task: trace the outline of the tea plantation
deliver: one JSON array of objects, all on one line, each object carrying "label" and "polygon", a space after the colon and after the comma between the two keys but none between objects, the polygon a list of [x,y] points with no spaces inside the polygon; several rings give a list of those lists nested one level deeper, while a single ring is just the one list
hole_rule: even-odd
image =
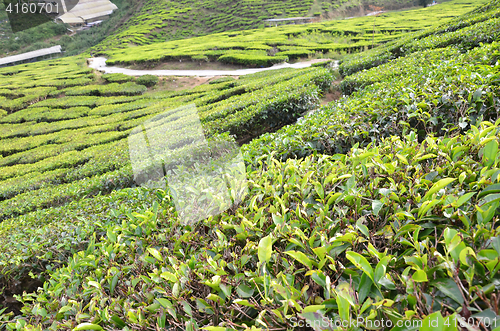
[{"label": "tea plantation", "polygon": [[[14,34],[9,26],[4,4],[0,1],[0,56],[4,56],[31,51],[56,45],[62,45],[66,55],[79,54],[100,43],[99,50],[122,47],[132,44],[140,45],[205,35],[218,32],[253,29],[263,27],[265,19],[304,16],[313,16],[317,19],[325,19],[336,17],[359,16],[371,11],[382,8],[388,10],[413,7],[417,0],[400,0],[396,1],[380,0],[359,1],[347,0],[302,1],[296,0],[250,0],[231,0],[219,1],[207,0],[199,1],[191,0],[187,1],[137,0],[112,0],[118,7],[111,17],[97,27],[71,36],[67,35],[67,29],[72,27],[52,22]],[[464,12],[460,9],[453,16]],[[474,0],[473,4],[480,3]]]},{"label": "tea plantation", "polygon": [[[362,17],[345,20],[337,20],[301,25],[292,25],[235,32],[224,32],[212,35],[208,38],[204,37],[192,38],[188,44],[183,40],[177,40],[160,43],[157,35],[151,33],[152,42],[148,41],[143,32],[123,31],[126,38],[119,35],[110,37],[110,42],[105,41],[94,48],[99,52],[109,57],[108,64],[146,64],[153,65],[166,61],[218,62],[250,66],[270,66],[276,63],[315,56],[324,57],[334,57],[340,54],[358,52],[397,38],[408,32],[421,30],[446,21],[454,17],[467,12],[485,2],[481,0],[466,1],[462,0],[454,0],[436,6],[401,12],[384,13],[376,17]],[[152,43],[152,44],[133,48],[124,48],[131,44],[140,45]],[[154,24],[147,24],[148,29],[153,28]],[[140,24],[133,27],[139,29]]]},{"label": "tea plantation", "polygon": [[307,16],[314,16],[318,18],[358,16],[370,11],[370,7],[385,8],[389,10],[412,7],[416,1],[408,0],[389,1],[385,0],[364,1],[342,0],[325,0],[320,2],[312,0],[230,0],[216,1],[212,0],[194,1],[176,0],[168,2],[157,0],[145,2],[140,12],[136,14],[116,33],[107,38],[101,45],[106,49],[117,47],[123,47],[129,44],[141,45],[205,35],[218,32],[253,29],[264,27],[266,19]]},{"label": "tea plantation", "polygon": [[[188,90],[162,91],[153,81],[117,75],[100,75],[88,69],[82,56],[0,69],[0,329],[13,330],[328,330],[500,330],[500,150],[500,53],[499,0],[494,0],[466,14],[367,51],[343,58],[338,73],[328,65],[296,70],[269,71],[232,79],[224,77]],[[190,225],[183,224],[168,188],[135,187],[127,140],[133,129],[159,114],[167,123],[182,123],[182,106],[194,103],[213,155],[222,154],[233,138],[240,143],[248,177],[248,192],[244,200],[220,214]],[[174,150],[190,151],[193,170],[199,156],[199,147],[179,130],[164,140]],[[342,98],[320,107],[321,96],[332,90],[342,91]],[[156,45],[122,51],[122,56],[138,57]]]}]

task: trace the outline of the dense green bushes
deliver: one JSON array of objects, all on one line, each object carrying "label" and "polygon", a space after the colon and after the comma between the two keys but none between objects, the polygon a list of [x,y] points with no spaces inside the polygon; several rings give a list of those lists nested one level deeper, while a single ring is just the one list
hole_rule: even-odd
[{"label": "dense green bushes", "polygon": [[157,76],[151,75],[145,75],[137,78],[136,81],[139,84],[143,85],[147,87],[152,87],[156,85],[158,83],[159,79]]},{"label": "dense green bushes", "polygon": [[[117,201],[144,194],[153,205],[133,214],[131,206],[118,206],[104,220],[91,226],[96,235],[86,248],[69,258],[68,265],[54,271],[40,292],[25,295],[23,313],[34,318],[20,318],[23,322],[49,329],[71,329],[77,327],[147,328],[189,324],[193,327],[230,327],[234,324],[264,328],[293,327],[294,321],[313,322],[324,318],[343,321],[362,319],[365,326],[388,319],[393,327],[399,321],[428,322],[441,316],[451,315],[450,325],[471,322],[484,315],[493,319],[497,312],[487,306],[494,301],[491,285],[497,281],[499,232],[494,226],[494,210],[499,203],[496,198],[500,154],[489,147],[498,145],[499,126],[485,123],[454,139],[426,138],[425,143],[419,143],[416,134],[388,139],[366,149],[354,148],[347,155],[319,156],[280,163],[265,155],[262,164],[250,173],[250,196],[234,213],[225,213],[191,226],[182,225],[174,214],[173,204],[165,191],[130,190],[113,196]],[[480,314],[466,321],[458,313],[464,306]],[[461,292],[485,294],[464,300]],[[35,238],[54,237],[49,229]],[[86,234],[90,224],[85,222],[78,227]],[[15,319],[8,328],[15,328]],[[37,247],[44,246],[36,239]]]},{"label": "dense green bushes", "polygon": [[[133,82],[85,85],[60,89],[50,88],[53,93],[44,100],[2,118],[0,126],[0,161],[1,205],[0,220],[60,204],[100,192],[108,192],[116,187],[98,179],[113,175],[113,171],[122,174],[124,182],[131,184],[131,173],[125,174],[129,161],[126,140],[130,130],[152,117],[191,103],[197,104],[202,123],[208,136],[229,132],[247,139],[260,133],[263,128],[277,128],[292,121],[305,111],[317,106],[319,93],[329,88],[332,80],[330,72],[322,68],[312,68],[297,71],[287,70],[265,73],[203,85],[188,91],[144,93],[147,87]],[[32,82],[30,66],[25,66],[23,71],[14,72],[2,80],[3,86],[16,86]],[[60,66],[55,65],[45,72],[46,76],[73,68],[74,72],[80,72],[79,66],[65,65],[65,59]],[[77,186],[91,186],[91,193],[84,190],[74,191]],[[18,89],[12,89],[9,95],[23,96]],[[68,80],[78,74],[66,74]],[[88,178],[97,178],[88,183]]]},{"label": "dense green bushes", "polygon": [[[411,129],[417,131],[421,139],[431,133],[442,135],[459,132],[482,119],[495,120],[499,114],[499,89],[496,76],[499,47],[498,42],[474,49],[458,57],[453,57],[453,50],[448,59],[439,61],[422,63],[422,67],[416,67],[410,70],[410,75],[405,74],[408,66],[418,62],[421,55],[399,59],[382,67],[359,73],[348,80],[344,88],[365,84],[367,80],[377,82],[355,93],[351,97],[325,107],[295,124],[284,128],[275,133],[266,134],[251,143],[247,150],[256,157],[276,151],[278,157],[285,159],[292,157],[302,157],[314,152],[344,153],[353,145],[357,143],[364,146],[383,137],[404,133]],[[428,56],[436,56],[437,52],[427,52]]]},{"label": "dense green bushes", "polygon": [[426,72],[428,67],[450,59],[451,58],[459,55],[461,53],[455,48],[448,48],[440,49],[433,49],[421,52],[417,52],[409,56],[400,58],[378,66],[373,70],[368,70],[360,71],[344,78],[340,85],[342,92],[346,95],[350,95],[355,91],[375,83],[396,79],[394,78],[410,75],[418,75]]},{"label": "dense green bushes", "polygon": [[466,51],[478,46],[482,43],[489,43],[499,39],[498,28],[500,14],[499,1],[493,1],[488,4],[475,10],[468,14],[456,18],[449,22],[427,30],[409,35],[389,43],[385,46],[376,48],[365,53],[352,56],[348,58],[340,65],[339,70],[342,76],[348,76],[359,71],[378,66],[387,62],[392,59],[411,54],[412,52],[454,45],[462,51]]},{"label": "dense green bushes", "polygon": [[[377,17],[376,21],[371,17],[362,17],[345,20],[336,20],[317,23],[258,29],[241,32],[226,32],[214,34],[209,38],[201,37],[192,38],[188,40],[175,40],[158,43],[158,40],[137,40],[135,35],[128,35],[125,41],[121,44],[117,38],[107,41],[115,47],[103,47],[101,52],[108,56],[108,65],[145,63],[156,66],[159,62],[178,61],[216,61],[227,63],[254,66],[268,66],[285,60],[282,56],[291,59],[307,58],[312,55],[337,56],[341,54],[357,52],[398,38],[408,31],[418,31],[450,19],[451,15],[459,15],[485,2],[478,0],[471,2],[460,0],[453,0],[430,8],[394,13],[385,13]],[[142,46],[130,48],[126,47],[132,41]],[[447,12],[446,18],[442,13]],[[165,9],[158,9],[159,13]],[[143,19],[149,19],[144,15]]]},{"label": "dense green bushes", "polygon": [[288,56],[261,56],[242,54],[235,53],[233,54],[227,54],[219,57],[218,61],[224,63],[235,64],[247,66],[252,67],[258,66],[259,67],[268,67],[274,64],[280,63],[288,61]]},{"label": "dense green bushes", "polygon": [[[284,124],[293,122],[304,113],[317,107],[319,102],[319,93],[328,89],[333,79],[326,69],[318,70],[314,71],[264,89],[254,92],[245,99],[236,98],[237,104],[233,105],[222,102],[222,107],[213,109],[208,112],[200,110],[200,116],[202,120],[207,122],[207,128],[216,132],[223,132],[228,131],[238,137],[242,137],[246,135],[255,136],[262,131],[273,131]],[[238,112],[238,107],[245,110]],[[221,116],[221,109],[224,115]]]},{"label": "dense green bushes", "polygon": [[[247,165],[249,193],[245,200],[225,212],[188,226],[183,224],[167,190],[129,189],[111,192],[132,183],[126,145],[128,130],[161,113],[163,119],[182,124],[180,105],[195,103],[207,134],[220,141],[229,138],[226,131],[238,132],[240,139],[252,131],[279,126],[316,105],[319,93],[329,88],[333,77],[326,68],[267,72],[202,86],[189,91],[147,93],[137,96],[97,97],[78,120],[47,123],[20,122],[23,115],[0,124],[0,163],[26,163],[0,167],[0,218],[0,287],[4,289],[31,273],[45,281],[40,292],[23,294],[23,316],[0,315],[0,321],[8,330],[120,329],[247,330],[290,329],[324,320],[361,321],[358,329],[370,329],[370,323],[392,322],[386,329],[400,331],[399,323],[447,323],[449,330],[459,331],[458,325],[496,320],[500,314],[497,305],[500,245],[498,219],[500,176],[499,63],[500,46],[495,41],[460,54],[455,48],[424,50],[348,78],[342,87],[349,95],[320,109],[289,126],[255,140],[242,148]],[[2,76],[1,84],[10,88],[27,80],[28,65],[23,71]],[[30,107],[38,117],[49,110],[55,95]],[[159,137],[171,146],[190,137],[175,130],[172,137]],[[196,150],[194,143],[180,148]],[[75,149],[53,156],[66,147]]]},{"label": "dense green bushes", "polygon": [[118,96],[123,95],[127,96],[140,95],[144,93],[147,90],[143,83],[148,81],[146,80],[137,80],[137,84],[133,82],[128,82],[120,84],[116,83],[112,83],[107,85],[91,85],[79,87],[75,87],[65,90],[65,95],[70,96],[90,95],[95,96]]},{"label": "dense green bushes", "polygon": [[102,75],[102,78],[106,81],[110,83],[124,83],[133,80],[133,77],[120,73],[116,73],[112,74],[106,74]]},{"label": "dense green bushes", "polygon": [[[19,253],[24,247],[0,244],[0,284],[2,288],[24,275],[26,270],[46,275],[51,266],[59,266],[60,260],[73,249],[79,249],[82,244],[76,239],[54,238],[51,226],[21,233],[34,224],[46,224],[62,213],[66,214],[58,224],[58,229],[81,229],[81,238],[86,239],[96,223],[83,224],[75,215],[88,215],[87,208],[94,208],[99,215],[105,215],[104,209],[92,207],[95,201],[105,201],[98,195],[111,194],[114,190],[134,185],[128,152],[127,138],[130,130],[152,117],[170,112],[173,120],[179,117],[173,111],[178,107],[191,103],[198,104],[201,119],[208,137],[213,136],[214,141],[227,139],[225,132],[238,133],[237,139],[248,139],[260,133],[261,129],[276,129],[297,117],[301,112],[316,107],[320,91],[328,89],[332,79],[329,71],[322,68],[312,68],[301,70],[285,70],[261,73],[230,80],[223,79],[213,84],[202,85],[191,90],[147,93],[134,96],[89,96],[77,94],[91,94],[131,85],[136,83],[98,85],[94,80],[82,87],[61,87],[44,100],[4,117],[0,126],[0,188],[0,237],[22,238],[29,233],[32,245],[20,257]],[[15,88],[29,83],[46,82],[44,77],[34,81],[31,69],[38,70],[39,63],[14,71],[0,70],[4,75],[0,84]],[[59,60],[46,70],[46,75],[64,74],[64,79],[71,80],[80,69],[78,61],[76,67],[66,65],[64,60]],[[42,242],[48,238],[57,241],[61,252],[55,253]],[[19,224],[17,233],[12,233],[11,222]],[[224,127],[213,126],[212,121],[223,123]],[[188,145],[183,151],[190,155]],[[79,201],[77,205],[70,202]],[[266,98],[266,102],[259,105]]]},{"label": "dense green bushes", "polygon": [[219,78],[211,80],[209,82],[210,85],[224,83],[228,82],[232,82],[236,80],[232,77],[221,77],[223,78]]}]

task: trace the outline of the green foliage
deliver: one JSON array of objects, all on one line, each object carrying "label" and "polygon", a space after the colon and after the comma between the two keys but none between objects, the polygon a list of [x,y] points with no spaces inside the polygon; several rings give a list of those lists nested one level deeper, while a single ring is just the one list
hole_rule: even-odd
[{"label": "green foliage", "polygon": [[[169,328],[218,330],[239,328],[243,330],[284,329],[325,321],[360,321],[359,329],[368,329],[381,320],[422,325],[419,329],[475,330],[478,322],[498,320],[500,233],[498,228],[500,199],[499,43],[485,38],[485,26],[497,26],[489,5],[456,21],[435,39],[435,28],[410,44],[411,53],[385,58],[377,68],[357,72],[354,68],[369,63],[370,54],[348,70],[356,72],[340,85],[346,96],[318,109],[319,95],[330,89],[334,77],[328,68],[269,71],[174,92],[148,92],[138,95],[62,96],[68,94],[131,87],[136,83],[98,85],[81,66],[61,60],[52,62],[46,73],[63,80],[88,79],[86,87],[44,86],[51,80],[40,73],[38,64],[0,70],[0,102],[25,98],[26,90],[47,87],[44,98],[0,118],[0,288],[5,292],[29,275],[44,281],[41,291],[20,295],[23,316],[0,312],[0,323],[8,330],[165,329]],[[223,150],[231,132],[240,141],[272,130],[242,147],[248,178],[248,196],[230,209],[192,225],[183,224],[167,189],[125,188],[133,183],[127,145],[129,131],[160,113],[165,121],[182,121],[182,106],[194,102],[210,144],[220,142]],[[194,165],[201,157],[198,144],[181,146]],[[160,137],[168,147],[190,138],[175,131],[171,137]],[[280,129],[310,109],[312,113]],[[474,36],[486,42],[476,44]]]},{"label": "green foliage", "polygon": [[[215,139],[226,132],[234,133],[237,138],[257,136],[263,128],[274,130],[291,122],[304,112],[317,106],[319,94],[330,87],[332,79],[330,72],[322,68],[313,68],[296,71],[286,70],[256,74],[229,81],[225,80],[184,91],[145,93],[146,87],[135,82],[100,84],[95,83],[87,85],[60,89],[56,87],[36,87],[40,81],[45,84],[47,77],[59,77],[70,80],[81,72],[83,63],[64,59],[52,62],[42,75],[35,75],[31,68],[38,70],[40,63],[21,67],[17,72],[0,70],[4,75],[1,85],[9,88],[4,93],[15,101],[40,89],[47,97],[0,119],[0,163],[2,188],[0,192],[0,219],[7,219],[72,201],[132,185],[133,181],[129,161],[127,139],[129,131],[155,115],[170,113],[172,120],[177,120],[179,116],[175,109],[188,103],[196,104],[207,135]],[[35,87],[23,90],[24,84]],[[144,83],[150,79],[146,75]]]},{"label": "green foliage", "polygon": [[214,79],[209,81],[209,84],[218,84],[223,83],[236,81],[235,80],[233,77],[222,77],[220,78]]},{"label": "green foliage", "polygon": [[[484,307],[480,313],[495,317],[496,312],[488,307],[493,302],[499,267],[497,242],[500,235],[494,224],[497,217],[489,211],[499,207],[493,188],[499,185],[499,152],[493,156],[494,162],[488,166],[479,154],[489,140],[498,143],[499,125],[485,122],[458,137],[441,139],[429,137],[420,144],[414,132],[402,138],[393,137],[365,149],[353,148],[345,155],[311,156],[301,160],[276,161],[270,156],[249,174],[250,196],[234,213],[226,213],[189,226],[183,225],[175,216],[173,203],[166,191],[138,189],[117,192],[104,203],[116,205],[101,221],[76,225],[82,235],[94,234],[86,248],[70,257],[66,266],[53,270],[42,291],[23,295],[23,312],[29,316],[44,312],[38,319],[17,318],[39,328],[82,328],[90,323],[100,327],[143,328],[189,322],[200,328],[212,326],[213,316],[218,313],[218,326],[227,327],[233,323],[263,328],[283,327],[295,320],[322,317],[334,320],[362,320],[364,328],[388,315],[395,326],[397,322],[437,319],[439,323],[460,324],[473,323],[458,314],[462,308]],[[127,199],[147,198],[148,205],[133,213]],[[40,238],[51,237],[62,243],[66,239],[53,237],[54,227],[35,236],[37,245],[44,245]],[[16,319],[7,328],[15,328]],[[107,310],[114,314],[100,314]],[[72,214],[83,212],[73,209]]]},{"label": "green foliage", "polygon": [[243,54],[233,53],[235,54],[228,54],[220,56],[218,59],[219,62],[225,63],[242,65],[250,67],[256,67],[254,66],[263,67],[268,67],[274,64],[280,63],[288,61],[288,56],[259,56]]},{"label": "green foliage", "polygon": [[340,66],[339,70],[343,76],[347,76],[362,70],[378,66],[398,57],[411,54],[412,52],[449,46],[453,45],[463,52],[478,46],[482,43],[489,43],[499,39],[498,30],[500,11],[498,1],[491,1],[491,2],[465,15],[453,19],[449,22],[438,26],[409,35],[389,43],[383,47],[379,47],[359,55],[354,55],[346,59]]},{"label": "green foliage", "polygon": [[455,50],[433,51],[415,54],[349,77],[341,86],[348,94],[360,86],[366,86],[348,98],[329,105],[291,126],[283,128],[275,133],[265,134],[251,143],[247,150],[256,157],[274,151],[283,159],[306,156],[314,152],[329,153],[345,153],[353,145],[357,143],[364,146],[383,137],[402,134],[410,129],[416,130],[421,140],[428,134],[449,135],[461,132],[482,119],[494,120],[498,119],[498,98],[499,92],[496,60],[497,62],[500,44],[495,42],[472,50],[457,57]]},{"label": "green foliage", "polygon": [[136,77],[136,82],[147,87],[152,87],[156,85],[158,83],[159,79],[157,76],[151,75],[144,75],[137,78]]},{"label": "green foliage", "polygon": [[[217,61],[225,63],[253,66],[267,66],[291,59],[306,58],[317,53],[320,56],[329,56],[362,51],[366,49],[398,38],[408,32],[418,31],[436,24],[445,22],[456,15],[466,12],[484,3],[482,0],[469,1],[461,0],[454,0],[430,8],[382,14],[376,18],[375,23],[373,17],[360,17],[347,20],[334,20],[317,23],[276,27],[250,30],[243,32],[223,32],[211,34],[210,38],[204,37],[195,37],[188,40],[162,40],[134,37],[142,35],[142,26],[140,32],[124,35],[118,38],[112,37],[98,49],[109,58],[108,65],[146,63],[153,65],[167,61]],[[136,47],[127,47],[131,42],[142,46]],[[485,38],[476,38],[477,43]],[[160,13],[165,9],[157,9]],[[119,42],[123,36],[123,43]],[[133,29],[140,28],[134,25]]]},{"label": "green foliage", "polygon": [[106,74],[102,75],[102,78],[106,81],[110,83],[122,83],[127,82],[133,80],[133,77],[120,73],[113,73],[111,74]]},{"label": "green foliage", "polygon": [[147,89],[142,83],[146,83],[150,81],[147,77],[143,80],[139,80],[136,82],[142,85],[139,85],[133,82],[129,82],[121,84],[117,83],[113,83],[106,85],[90,85],[70,88],[65,90],[64,92],[66,96],[82,96],[80,95],[89,96],[118,96],[123,95],[127,96],[140,95],[144,93]]}]

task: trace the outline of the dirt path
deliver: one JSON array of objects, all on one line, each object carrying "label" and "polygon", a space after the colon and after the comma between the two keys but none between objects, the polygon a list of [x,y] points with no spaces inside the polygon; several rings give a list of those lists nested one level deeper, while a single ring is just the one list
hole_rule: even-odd
[{"label": "dirt path", "polygon": [[286,68],[293,68],[298,69],[310,67],[314,63],[328,61],[328,59],[319,59],[291,64],[286,63],[277,65],[267,68],[259,68],[230,70],[136,70],[117,67],[110,67],[106,66],[106,58],[102,57],[98,57],[94,58],[91,58],[87,61],[90,68],[106,73],[122,73],[131,76],[153,75],[160,76],[195,76],[202,77],[225,76],[239,76],[251,74],[264,71],[281,69]]}]

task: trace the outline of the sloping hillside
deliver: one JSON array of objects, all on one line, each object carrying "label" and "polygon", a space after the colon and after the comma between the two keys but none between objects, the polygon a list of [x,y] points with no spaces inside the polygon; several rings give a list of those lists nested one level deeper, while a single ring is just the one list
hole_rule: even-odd
[{"label": "sloping hillside", "polygon": [[[334,20],[311,24],[266,28],[236,32],[227,32],[211,35],[210,38],[202,37],[180,40],[158,43],[156,39],[152,40],[153,44],[143,46],[127,48],[129,44],[150,43],[139,34],[130,34],[127,29],[127,39],[113,39],[115,49],[109,49],[106,43],[97,47],[109,58],[108,64],[146,64],[152,66],[169,61],[218,62],[251,66],[269,66],[275,63],[314,56],[323,57],[337,57],[342,54],[362,51],[398,38],[409,32],[419,31],[437,24],[444,24],[452,18],[465,13],[485,2],[483,1],[455,0],[428,8],[382,14],[376,17],[362,17],[345,20]],[[137,35],[141,41],[136,41]]]},{"label": "sloping hillside", "polygon": [[364,15],[369,12],[386,8],[395,9],[412,7],[416,5],[416,1],[410,0],[391,1],[381,0],[326,0],[321,2],[312,0],[231,0],[217,1],[213,0],[191,1],[173,0],[175,1],[155,0],[147,3],[137,15],[131,19],[121,28],[119,33],[114,34],[105,40],[97,49],[102,50],[125,47],[129,45],[141,45],[205,35],[220,32],[261,28],[265,26],[264,19],[306,16],[313,16],[324,19]]},{"label": "sloping hillside", "polygon": [[115,47],[122,43],[144,44],[204,35],[231,30],[244,30],[261,26],[264,19],[277,17],[312,16],[327,18],[362,15],[371,10],[371,5],[393,9],[415,6],[414,0],[401,0],[397,2],[390,2],[385,0],[363,1],[362,2],[349,0],[345,1],[328,0],[321,2],[312,0],[302,1],[294,0],[252,1],[236,0],[216,1],[208,0],[170,1],[160,0],[148,1],[114,0],[120,9],[113,15],[112,22],[105,22],[104,25],[78,35],[59,39],[67,33],[66,26],[51,22],[13,35],[8,23],[4,5],[0,2],[0,56],[12,55],[13,53],[29,51],[49,47],[57,43],[62,45],[72,55],[82,52],[88,48],[97,44],[107,37],[100,49]]},{"label": "sloping hillside", "polygon": [[[78,62],[52,61],[45,78],[38,64],[0,70],[2,87],[0,102],[10,106],[1,118],[2,178],[13,185],[2,185],[6,199],[1,202],[4,222],[0,223],[0,270],[3,301],[11,304],[13,291],[42,289],[19,297],[20,303],[9,306],[14,312],[0,315],[0,326],[10,330],[147,330],[168,329],[196,331],[302,329],[327,330],[499,330],[500,264],[500,167],[500,73],[500,38],[497,14],[500,2],[495,0],[471,14],[384,47],[348,59],[342,64],[344,97],[317,110],[318,93],[329,87],[333,75],[326,67],[258,74],[236,80],[224,79],[190,90],[175,92],[146,91],[139,82],[117,75],[97,78]],[[169,120],[178,121],[177,103],[196,102],[208,135],[221,143],[230,138],[226,133],[247,134],[283,124],[283,116],[293,121],[305,110],[316,110],[292,124],[257,138],[242,147],[248,179],[248,193],[244,200],[220,214],[188,226],[182,222],[169,188],[126,188],[102,195],[131,179],[129,170],[105,173],[126,159],[127,148],[119,145],[123,134],[149,117],[166,111]]]},{"label": "sloping hillside", "polygon": [[57,24],[53,22],[48,22],[26,30],[15,33],[12,32],[5,10],[4,2],[0,2],[0,57],[10,56],[15,54],[27,52],[50,47],[57,45],[61,45],[66,56],[75,55],[79,54],[85,51],[90,47],[94,46],[111,34],[140,8],[142,1],[114,0],[112,1],[120,8],[114,12],[110,19],[104,21],[101,25],[90,30],[82,31],[77,34],[73,34],[68,30],[70,27],[64,24]]}]

